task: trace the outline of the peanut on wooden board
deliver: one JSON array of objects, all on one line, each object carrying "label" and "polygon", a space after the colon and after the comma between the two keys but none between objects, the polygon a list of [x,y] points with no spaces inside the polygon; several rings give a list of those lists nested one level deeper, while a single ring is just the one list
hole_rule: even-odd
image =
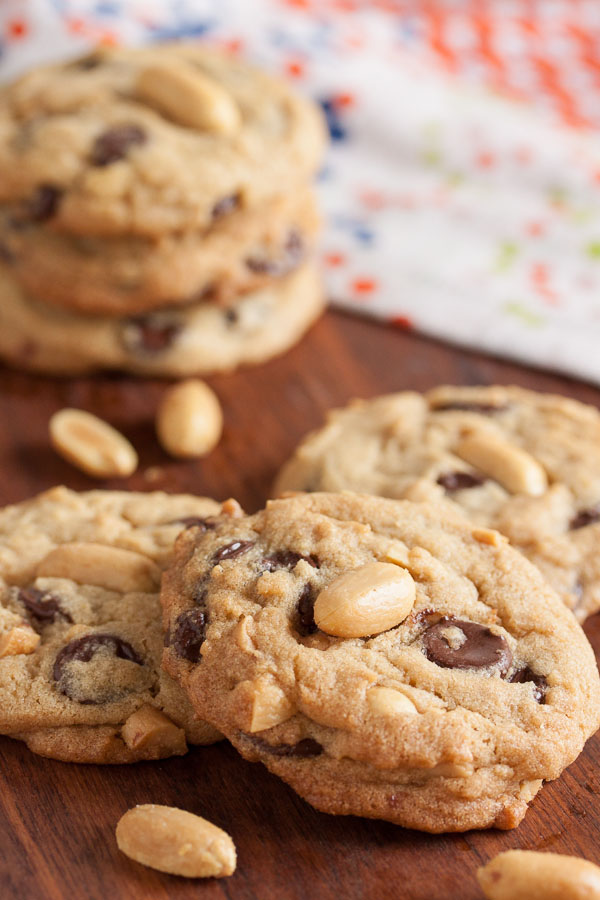
[{"label": "peanut on wooden board", "polygon": [[500,854],[478,870],[477,878],[487,900],[600,900],[600,868],[588,861],[574,857],[552,853],[517,850],[511,850]]},{"label": "peanut on wooden board", "polygon": [[180,809],[160,805],[147,804],[137,806],[125,813],[116,826],[116,838],[119,849],[128,857],[142,864],[167,873],[189,877],[221,877],[233,874],[236,867],[236,852],[234,843],[226,832],[201,817]]},{"label": "peanut on wooden board", "polygon": [[408,616],[413,607],[415,599],[415,583],[408,571],[391,563],[373,562],[342,574],[320,592],[314,606],[314,620],[320,630],[330,635],[347,638],[362,637],[378,634],[396,626]]},{"label": "peanut on wooden board", "polygon": [[158,410],[156,420],[156,429],[159,440],[166,452],[177,458],[193,458],[202,456],[210,452],[217,444],[222,433],[223,421],[222,411],[217,397],[207,384],[198,379],[189,379],[178,384],[168,390],[164,396]]},{"label": "peanut on wooden board", "polygon": [[66,408],[59,411],[52,416],[49,423],[50,439],[56,451],[68,461],[89,475],[98,478],[125,477],[131,475],[137,467],[138,457],[134,448],[123,435],[107,423],[90,413],[80,409]]}]

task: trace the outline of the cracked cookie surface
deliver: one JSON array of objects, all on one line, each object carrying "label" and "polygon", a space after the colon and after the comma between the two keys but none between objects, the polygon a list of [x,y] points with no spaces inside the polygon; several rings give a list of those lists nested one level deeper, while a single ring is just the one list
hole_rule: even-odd
[{"label": "cracked cookie surface", "polygon": [[254,517],[218,517],[210,531],[188,530],[178,538],[172,564],[164,575],[161,597],[166,634],[163,664],[185,689],[198,714],[220,728],[246,759],[259,760],[321,811],[386,819],[404,826],[434,832],[517,825],[543,781],[555,778],[576,757],[599,723],[600,687],[593,653],[579,625],[535,568],[496,532],[467,524],[460,516],[440,512],[435,506],[361,495],[315,493],[274,500]]},{"label": "cracked cookie surface", "polygon": [[290,490],[327,491],[350,490],[441,504],[444,508],[461,513],[474,523],[499,530],[538,567],[580,621],[600,608],[600,558],[597,548],[600,537],[600,413],[594,408],[564,397],[534,392],[516,387],[459,387],[443,386],[422,395],[410,391],[364,401],[355,401],[344,409],[331,412],[326,425],[305,438],[280,473],[275,486],[275,494]]},{"label": "cracked cookie surface", "polygon": [[36,753],[73,762],[122,763],[184,754],[188,743],[211,743],[220,736],[209,724],[198,720],[181,689],[161,669],[162,639],[159,594],[161,572],[169,560],[175,538],[191,521],[202,523],[220,511],[220,505],[210,499],[160,493],[141,494],[111,491],[74,492],[60,486],[0,512],[0,732],[22,740]]}]

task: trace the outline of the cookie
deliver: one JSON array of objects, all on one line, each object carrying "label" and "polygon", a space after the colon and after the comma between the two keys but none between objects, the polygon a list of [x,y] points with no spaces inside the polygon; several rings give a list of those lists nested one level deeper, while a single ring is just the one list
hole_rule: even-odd
[{"label": "cookie", "polygon": [[218,218],[241,208],[255,206],[305,184],[318,169],[325,144],[325,129],[319,109],[279,81],[237,59],[196,44],[183,43],[134,49],[107,49],[75,62],[36,69],[0,92],[0,202],[9,208],[16,223],[41,222],[55,229],[81,235],[156,234],[208,227]]},{"label": "cookie", "polygon": [[288,275],[257,291],[244,295],[231,307],[222,308],[208,300],[180,308],[159,310],[140,316],[119,319],[83,316],[59,310],[28,297],[14,280],[7,266],[0,263],[0,358],[22,369],[61,374],[74,374],[106,369],[124,370],[142,375],[179,377],[214,371],[227,371],[247,363],[259,363],[283,352],[296,343],[323,310],[324,298],[320,277],[313,263],[308,261]]},{"label": "cookie", "polygon": [[515,387],[443,387],[421,394],[405,392],[350,404],[347,408],[331,413],[325,427],[307,437],[281,471],[274,490],[278,493],[289,490],[328,491],[349,490],[439,503],[468,517],[473,523],[500,530],[540,569],[580,621],[600,608],[600,557],[597,550],[600,540],[600,415],[596,409],[564,397],[538,393]]},{"label": "cookie", "polygon": [[108,491],[74,492],[60,486],[0,512],[0,733],[22,740],[38,754],[72,762],[123,763],[185,754],[188,744],[212,743],[220,737],[210,725],[197,719],[181,689],[161,669],[162,638],[159,593],[161,572],[169,560],[176,535],[191,525],[208,528],[221,506],[211,499],[153,493],[143,494]]},{"label": "cookie", "polygon": [[102,238],[64,234],[35,223],[15,225],[13,217],[7,214],[0,218],[0,250],[15,279],[26,293],[40,301],[82,314],[120,316],[142,313],[165,306],[184,305],[204,300],[225,304],[235,302],[237,295],[256,290],[296,269],[311,254],[319,224],[315,198],[309,189],[279,197],[256,209],[239,210],[218,220],[208,231],[169,232],[152,238],[134,235]]},{"label": "cookie", "polygon": [[161,590],[166,636],[163,664],[185,689],[199,715],[218,727],[247,759],[261,761],[321,811],[385,819],[407,827],[433,832],[516,827],[543,781],[555,778],[574,760],[600,721],[600,685],[593,653],[578,623],[539,573],[504,537],[430,505],[346,493],[297,495],[271,502],[252,517],[220,517],[211,532],[187,531],[180,536]]}]

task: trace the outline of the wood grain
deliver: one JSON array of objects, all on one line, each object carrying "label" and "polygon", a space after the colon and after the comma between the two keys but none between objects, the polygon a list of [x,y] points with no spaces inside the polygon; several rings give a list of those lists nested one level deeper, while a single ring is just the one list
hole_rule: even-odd
[{"label": "wood grain", "polygon": [[[502,850],[517,847],[573,853],[600,863],[600,847],[595,840],[600,828],[600,737],[595,737],[561,779],[544,787],[519,829],[511,832],[470,832],[463,835],[433,836],[404,830],[388,823],[319,814],[259,765],[243,762],[227,744],[193,750],[187,757],[126,767],[74,766],[36,757],[18,742],[0,738],[0,838],[0,898],[70,900],[201,898],[208,900],[298,900],[306,898],[358,900],[481,900],[475,877],[475,867]],[[206,493],[221,499],[235,495],[250,512],[262,506],[276,470],[306,431],[321,424],[325,410],[356,396],[366,397],[396,389],[426,389],[440,383],[510,383],[557,392],[600,406],[600,392],[590,386],[449,347],[413,335],[348,316],[329,313],[293,352],[264,366],[210,379],[223,404],[226,426],[222,443],[205,461],[179,462],[168,459],[158,446],[153,429],[153,415],[166,383],[114,377],[54,381],[0,369],[0,502],[16,502],[58,482],[80,490],[98,485],[57,457],[48,445],[47,424],[52,412],[68,405],[89,409],[112,422],[132,440],[140,454],[140,470],[127,481],[101,482],[102,486]],[[114,824],[131,805],[148,802],[176,805],[203,814],[232,833],[238,848],[238,872],[224,881],[189,882],[145,869],[119,854],[114,839]],[[600,649],[600,616],[590,620],[585,628],[594,646]]]}]

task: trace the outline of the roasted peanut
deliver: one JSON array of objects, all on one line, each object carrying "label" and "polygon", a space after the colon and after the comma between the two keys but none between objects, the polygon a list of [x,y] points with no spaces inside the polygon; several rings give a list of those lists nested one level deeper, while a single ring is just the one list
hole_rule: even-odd
[{"label": "roasted peanut", "polygon": [[136,592],[151,593],[157,591],[160,584],[160,570],[152,560],[138,553],[120,548],[93,543],[72,543],[60,545],[53,550],[38,564],[37,577],[48,577],[65,578],[79,583],[98,586],[123,593]]},{"label": "roasted peanut", "polygon": [[121,729],[121,735],[126,745],[131,749],[144,749],[148,753],[155,753],[157,757],[165,755],[182,755],[186,753],[187,747],[185,732],[163,713],[149,704],[145,704],[128,717]]},{"label": "roasted peanut", "polygon": [[390,688],[377,686],[368,690],[367,699],[371,711],[379,715],[390,716],[394,716],[400,714],[413,714],[417,713],[417,709],[410,699],[400,691]]},{"label": "roasted peanut", "polygon": [[201,817],[176,808],[151,804],[137,806],[125,813],[116,826],[116,838],[119,849],[127,856],[140,863],[163,872],[188,877],[221,877],[233,874],[236,867],[236,851],[232,840],[226,832]]},{"label": "roasted peanut", "polygon": [[24,654],[32,654],[40,643],[40,635],[35,632],[30,626],[24,623],[22,626],[15,626],[0,636],[0,658]]},{"label": "roasted peanut", "polygon": [[588,861],[574,857],[552,853],[515,850],[511,850],[500,854],[477,871],[478,880],[487,900],[600,900],[600,868]]},{"label": "roasted peanut", "polygon": [[260,677],[255,681],[244,681],[239,683],[235,689],[233,699],[236,709],[236,719],[243,730],[252,733],[274,727],[290,718],[295,713],[295,709],[280,687]]},{"label": "roasted peanut", "polygon": [[223,424],[222,412],[218,399],[212,390],[203,381],[191,379],[180,383],[167,391],[159,407],[156,420],[156,428],[159,440],[165,450],[174,457],[188,458],[199,457],[209,453],[217,444],[221,435]]},{"label": "roasted peanut", "polygon": [[239,109],[229,94],[215,81],[198,70],[184,64],[171,61],[152,65],[143,70],[138,79],[136,92],[138,97],[178,124],[188,127],[221,135],[230,135],[236,132],[241,124],[241,115]]},{"label": "roasted peanut", "polygon": [[110,425],[92,414],[78,409],[64,408],[50,418],[49,429],[51,441],[56,451],[68,461],[92,477],[103,478],[128,476],[134,472],[139,462],[136,451],[126,438]]},{"label": "roasted peanut", "polygon": [[406,618],[414,605],[415,595],[415,584],[410,574],[404,569],[390,563],[373,562],[341,575],[320,592],[314,606],[314,618],[318,628],[328,634],[344,638],[361,637],[378,634],[396,626]]},{"label": "roasted peanut", "polygon": [[469,434],[460,441],[456,449],[457,455],[498,482],[511,493],[523,493],[530,496],[538,496],[544,493],[548,485],[546,473],[539,463],[528,453],[496,435],[481,431]]}]

